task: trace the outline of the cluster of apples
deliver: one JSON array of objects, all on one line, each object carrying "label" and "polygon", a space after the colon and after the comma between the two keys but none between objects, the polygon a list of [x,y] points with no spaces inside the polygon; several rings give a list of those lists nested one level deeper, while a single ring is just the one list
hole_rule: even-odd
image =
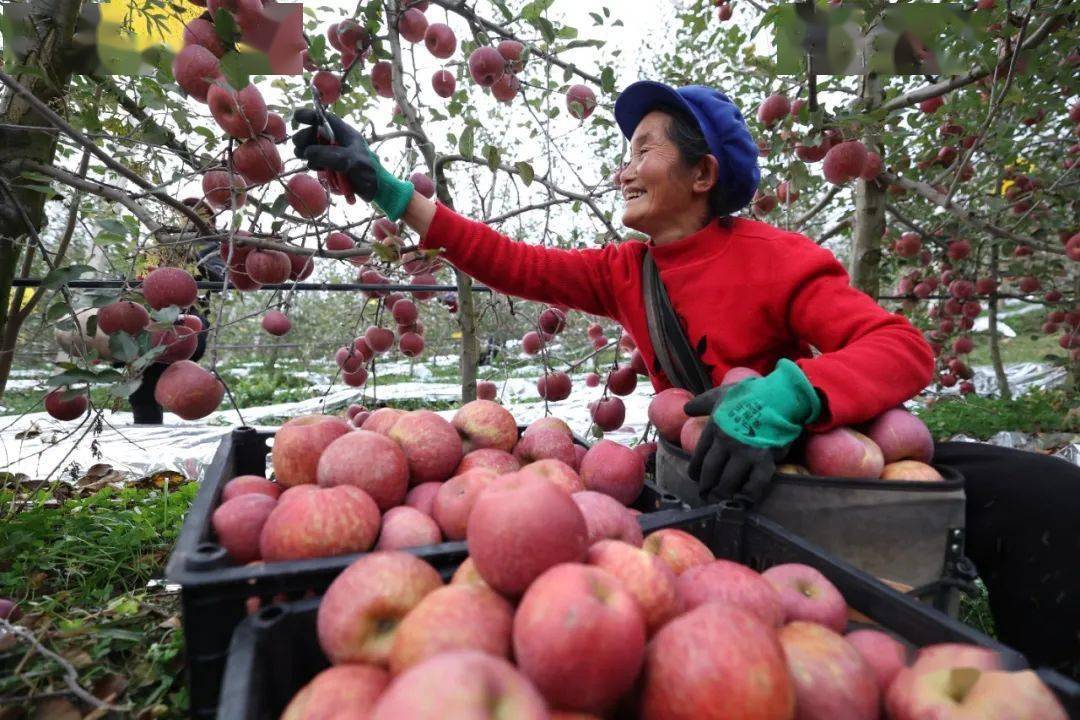
[{"label": "cluster of apples", "polygon": [[[466,63],[471,78],[479,86],[489,90],[498,102],[511,103],[522,87],[517,74],[523,71],[526,57],[525,46],[517,40],[507,38],[500,41],[494,46],[481,46],[470,53]],[[400,36],[407,41],[416,44],[422,43],[433,57],[444,60],[452,58],[458,46],[456,35],[449,25],[439,22],[430,23],[424,13],[428,2],[412,3],[399,13],[397,30]],[[576,119],[586,119],[596,106],[595,93],[586,85],[573,85],[567,90],[566,101],[568,110]],[[377,95],[387,98],[394,98],[392,86],[393,64],[384,60],[375,63],[370,70],[370,79]],[[431,84],[436,94],[443,98],[450,98],[456,90],[457,79],[451,70],[442,67],[432,75]],[[328,33],[332,45],[336,37],[344,36],[339,26],[333,26]],[[344,39],[340,41],[347,51],[349,43]]]},{"label": "cluster of apples", "polygon": [[252,474],[231,479],[223,488],[222,501],[211,520],[219,541],[236,563],[313,558],[373,550],[392,550],[465,539],[467,526],[478,499],[497,479],[508,476],[543,479],[565,495],[585,519],[589,538],[641,539],[641,531],[630,506],[645,487],[644,454],[612,441],[602,441],[587,449],[574,443],[571,430],[563,421],[551,416],[532,422],[519,437],[514,415],[494,401],[480,399],[464,404],[449,421],[431,411],[383,408],[370,412],[357,405],[349,408],[345,417],[313,415],[291,419],[276,432],[272,453],[274,481]]},{"label": "cluster of apples", "polygon": [[[779,473],[847,478],[917,481],[939,481],[944,479],[931,464],[935,445],[930,431],[918,417],[900,408],[894,408],[883,413],[859,428],[842,427],[821,433],[809,433],[794,457],[777,468]],[[664,439],[692,454],[710,417],[687,417],[682,408],[694,396],[689,391],[679,388],[668,388],[657,394],[650,403],[648,410],[649,420]],[[749,378],[760,377],[760,373],[750,368],[737,367],[727,371],[720,386],[729,386]]]},{"label": "cluster of apples", "polygon": [[330,584],[317,611],[317,640],[333,666],[317,675],[294,696],[282,716],[287,720],[309,720],[330,715],[378,720],[503,717],[518,720],[557,720],[638,717],[648,720],[698,720],[744,718],[775,720],[1006,718],[1013,720],[1064,720],[1066,712],[1033,671],[1006,672],[995,652],[974,645],[942,644],[921,648],[910,661],[908,646],[882,629],[848,629],[848,605],[839,590],[815,568],[796,563],[776,565],[762,572],[716,556],[698,537],[673,527],[625,539],[594,538],[573,496],[541,476],[519,471],[496,478],[476,501],[465,531],[470,555],[446,585],[433,567],[409,553],[382,550],[358,558]]},{"label": "cluster of apples", "polygon": [[[201,419],[216,410],[224,396],[224,385],[211,373],[190,360],[198,345],[198,333],[205,331],[202,320],[194,315],[180,314],[174,323],[154,323],[146,306],[129,299],[122,299],[104,306],[97,311],[97,332],[107,337],[122,333],[137,341],[142,335],[148,334],[150,348],[164,348],[154,361],[169,366],[161,375],[155,388],[155,401],[165,409],[187,420]],[[182,309],[190,307],[197,300],[198,288],[193,276],[182,268],[160,267],[147,274],[139,289],[147,305],[154,310],[162,310],[171,306]],[[65,422],[83,416],[88,407],[87,393],[58,388],[45,397],[45,409],[54,418]]]}]

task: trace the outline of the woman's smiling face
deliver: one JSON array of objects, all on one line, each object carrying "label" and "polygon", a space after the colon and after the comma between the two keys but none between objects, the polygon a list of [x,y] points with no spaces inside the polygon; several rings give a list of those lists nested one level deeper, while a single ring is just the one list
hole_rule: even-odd
[{"label": "woman's smiling face", "polygon": [[653,111],[646,115],[637,125],[630,143],[630,159],[619,175],[619,181],[625,203],[622,224],[653,237],[685,222],[689,215],[700,215],[701,192],[695,195],[695,173],[684,165],[678,149],[667,133],[671,116],[661,111]]}]

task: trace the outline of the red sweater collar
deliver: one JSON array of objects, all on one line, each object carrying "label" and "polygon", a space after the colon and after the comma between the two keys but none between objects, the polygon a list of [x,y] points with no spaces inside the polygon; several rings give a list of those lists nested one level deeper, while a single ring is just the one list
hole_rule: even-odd
[{"label": "red sweater collar", "polygon": [[721,220],[717,218],[700,230],[687,236],[661,246],[657,246],[650,240],[648,244],[657,263],[663,265],[672,264],[680,264],[691,259],[701,259],[704,255],[715,253],[721,247],[736,228],[740,221],[736,218],[730,219],[730,228],[721,224]]}]

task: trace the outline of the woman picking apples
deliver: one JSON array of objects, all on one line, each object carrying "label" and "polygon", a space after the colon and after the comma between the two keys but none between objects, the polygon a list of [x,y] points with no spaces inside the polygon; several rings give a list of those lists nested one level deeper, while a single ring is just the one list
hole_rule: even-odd
[{"label": "woman picking apples", "polygon": [[[392,220],[402,219],[419,234],[424,249],[438,249],[458,268],[500,292],[615,319],[628,331],[642,354],[657,392],[674,384],[656,359],[647,321],[643,263],[654,262],[681,325],[707,373],[708,389],[686,405],[687,414],[711,416],[690,467],[703,496],[713,501],[737,495],[758,497],[773,475],[776,463],[801,433],[862,423],[918,394],[931,380],[935,360],[928,345],[911,323],[850,286],[845,270],[831,253],[804,236],[735,214],[750,202],[759,184],[758,150],[737,107],[723,94],[705,86],[672,87],[644,80],[628,86],[616,100],[615,119],[630,142],[631,156],[616,178],[626,202],[622,223],[649,236],[648,242],[611,243],[599,249],[561,250],[520,243],[415,192],[412,184],[388,174],[357,131],[335,117],[329,117],[336,145],[318,144],[314,110],[298,110],[293,122],[311,125],[295,134],[296,154],[314,169],[344,172],[357,194],[376,205]],[[938,447],[938,461],[956,467],[967,477],[967,527],[969,550],[989,588],[998,630],[1005,641],[1030,654],[1032,662],[1061,663],[1080,656],[1080,573],[1066,572],[1080,548],[1075,518],[1080,517],[1080,469],[1052,458],[985,445],[948,442]],[[764,374],[723,389],[718,387],[726,371],[740,365]]]}]

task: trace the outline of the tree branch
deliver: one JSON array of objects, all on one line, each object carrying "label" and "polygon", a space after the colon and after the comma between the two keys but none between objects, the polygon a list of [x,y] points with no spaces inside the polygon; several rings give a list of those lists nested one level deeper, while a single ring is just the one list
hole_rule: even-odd
[{"label": "tree branch", "polygon": [[881,176],[884,181],[901,187],[917,194],[945,210],[965,223],[981,230],[995,237],[1019,243],[1023,243],[1056,254],[1064,254],[1064,249],[1040,241],[1032,237],[1011,232],[990,223],[976,216],[974,212],[969,209],[958,206],[941,193],[925,183],[910,180],[886,171]]},{"label": "tree branch", "polygon": [[[952,90],[975,82],[991,74],[994,70],[980,68],[935,84],[924,86],[903,94],[884,103],[880,109],[888,112],[914,105],[924,100],[942,95]],[[1056,12],[1070,4],[1071,0],[1059,0],[1049,12],[1049,16],[1023,44],[1013,50],[1013,55],[1035,48],[1047,38],[1057,20]],[[1011,60],[1011,56],[1001,60]]]}]

